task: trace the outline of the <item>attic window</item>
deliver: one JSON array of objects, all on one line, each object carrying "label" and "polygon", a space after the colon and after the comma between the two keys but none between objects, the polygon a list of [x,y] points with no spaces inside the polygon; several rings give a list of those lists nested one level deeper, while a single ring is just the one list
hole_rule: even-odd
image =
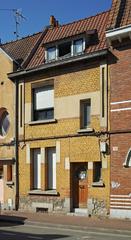
[{"label": "attic window", "polygon": [[70,57],[71,55],[71,42],[67,42],[67,43],[60,44],[58,47],[59,51],[59,57],[61,58]]},{"label": "attic window", "polygon": [[74,54],[81,54],[83,51],[83,39],[77,39],[79,40],[75,40],[73,46],[74,44]]},{"label": "attic window", "polygon": [[51,61],[56,59],[56,47],[51,47],[47,49],[47,57],[48,61]]}]

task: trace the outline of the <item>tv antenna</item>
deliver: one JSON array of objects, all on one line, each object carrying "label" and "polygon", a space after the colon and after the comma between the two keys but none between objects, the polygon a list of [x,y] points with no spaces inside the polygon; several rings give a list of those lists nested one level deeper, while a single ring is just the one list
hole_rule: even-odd
[{"label": "tv antenna", "polygon": [[13,14],[15,22],[15,29],[14,33],[16,37],[16,40],[18,40],[20,36],[19,35],[19,27],[22,19],[23,20],[27,20],[25,16],[23,16],[22,11],[21,9],[0,9],[0,11],[9,11],[13,12]]}]

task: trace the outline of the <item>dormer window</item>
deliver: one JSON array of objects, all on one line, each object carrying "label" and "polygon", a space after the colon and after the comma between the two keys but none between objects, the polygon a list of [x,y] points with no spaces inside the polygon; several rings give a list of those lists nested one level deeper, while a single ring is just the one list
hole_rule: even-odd
[{"label": "dormer window", "polygon": [[74,54],[76,55],[77,54],[81,54],[82,53],[84,48],[83,47],[83,39],[77,39],[79,40],[75,40],[73,46],[74,44]]},{"label": "dormer window", "polygon": [[60,44],[56,44],[55,46],[47,48],[46,50],[45,57],[46,61],[49,62],[56,60],[59,60],[71,57],[71,56],[75,56],[81,54],[82,54],[85,49],[85,40],[82,38],[78,39],[77,39],[70,41],[66,41]]},{"label": "dormer window", "polygon": [[51,47],[47,49],[47,60],[50,61],[57,59],[56,58],[56,47]]}]

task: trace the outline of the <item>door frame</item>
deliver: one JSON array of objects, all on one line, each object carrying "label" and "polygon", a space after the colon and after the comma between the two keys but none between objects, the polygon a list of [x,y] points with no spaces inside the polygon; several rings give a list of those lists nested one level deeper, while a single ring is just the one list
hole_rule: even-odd
[{"label": "door frame", "polygon": [[[85,201],[88,201],[88,163],[86,162],[73,162],[71,163],[70,178],[70,182],[71,198],[71,210],[73,210],[75,208],[80,208],[79,197],[79,180],[77,174],[78,171],[83,168],[83,169],[85,168],[87,173],[85,174],[87,174],[86,178],[87,182],[87,200]],[[77,187],[77,188],[75,187],[76,185]],[[87,207],[87,204],[86,205]]]}]

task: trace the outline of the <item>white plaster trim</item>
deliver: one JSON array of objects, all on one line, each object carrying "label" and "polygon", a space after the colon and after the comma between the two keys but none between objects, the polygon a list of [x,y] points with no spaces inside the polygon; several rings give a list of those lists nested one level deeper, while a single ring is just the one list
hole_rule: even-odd
[{"label": "white plaster trim", "polygon": [[130,197],[130,193],[129,195],[110,195],[110,197],[120,197],[118,198]]},{"label": "white plaster trim", "polygon": [[131,110],[131,108],[120,108],[118,109],[112,109],[111,112],[126,111],[127,111]]},{"label": "white plaster trim", "polygon": [[4,54],[9,60],[13,62],[13,59],[1,48],[0,47],[0,52]]},{"label": "white plaster trim", "polygon": [[131,210],[119,209],[111,209],[110,212],[110,216],[113,218],[121,218],[122,219],[127,218],[131,218]]},{"label": "white plaster trim", "polygon": [[60,163],[60,141],[56,141],[56,162],[59,163]]},{"label": "white plaster trim", "polygon": [[116,206],[119,204],[122,206],[124,205],[128,205],[131,206],[131,202],[117,202],[113,201],[109,204]]},{"label": "white plaster trim", "polygon": [[114,105],[127,103],[130,103],[131,101],[131,100],[123,100],[125,101],[112,102],[109,104]]},{"label": "white plaster trim", "polygon": [[120,208],[125,209],[131,209],[131,206],[123,206],[117,205],[119,206],[113,205],[109,206],[112,208],[118,209],[122,209]]},{"label": "white plaster trim", "polygon": [[45,148],[41,148],[41,163],[43,163],[44,165],[45,161]]},{"label": "white plaster trim", "polygon": [[126,198],[113,198],[109,199],[112,201],[110,202],[115,201],[124,201],[122,202],[126,201],[124,202],[129,201],[131,201],[131,198],[127,197],[129,198],[124,199]]},{"label": "white plaster trim", "polygon": [[127,34],[131,32],[131,25],[127,25],[129,26],[126,26],[119,28],[107,31],[106,34],[106,38],[111,38],[111,39],[115,37],[119,37],[119,36]]},{"label": "white plaster trim", "polygon": [[69,157],[66,157],[64,162],[65,168],[65,170],[70,170],[70,162]]}]

